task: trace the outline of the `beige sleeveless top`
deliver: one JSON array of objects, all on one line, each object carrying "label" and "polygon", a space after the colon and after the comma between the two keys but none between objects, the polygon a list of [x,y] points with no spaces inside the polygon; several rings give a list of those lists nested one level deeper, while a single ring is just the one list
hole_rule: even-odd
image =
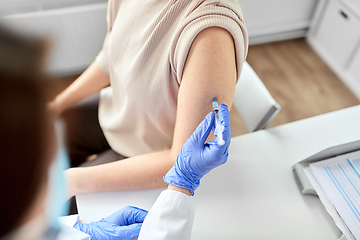
[{"label": "beige sleeveless top", "polygon": [[110,76],[111,86],[102,90],[100,94],[99,117],[100,124],[111,148],[120,154],[128,157],[171,148],[176,117],[177,97],[187,55],[193,41],[197,34],[203,29],[215,26],[225,28],[233,37],[236,49],[237,71],[240,72],[247,54],[248,42],[248,37],[241,8],[237,0],[109,0],[107,16],[108,31],[101,51],[97,56],[96,61],[102,71]]}]

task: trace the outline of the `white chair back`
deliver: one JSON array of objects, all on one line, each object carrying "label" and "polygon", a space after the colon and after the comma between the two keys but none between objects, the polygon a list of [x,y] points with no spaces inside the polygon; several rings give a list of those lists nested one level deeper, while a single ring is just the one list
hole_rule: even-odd
[{"label": "white chair back", "polygon": [[276,115],[280,111],[281,107],[274,99],[269,92],[261,80],[255,72],[247,62],[245,62],[243,68],[240,78],[236,86],[235,94],[233,103],[236,109],[239,113],[243,120],[249,132],[252,132],[266,128]]}]

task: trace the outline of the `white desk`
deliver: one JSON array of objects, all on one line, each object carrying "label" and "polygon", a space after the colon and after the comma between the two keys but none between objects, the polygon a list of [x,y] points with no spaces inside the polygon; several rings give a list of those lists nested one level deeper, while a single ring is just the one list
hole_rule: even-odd
[{"label": "white desk", "polygon": [[[328,147],[360,139],[360,105],[354,107],[287,124],[270,129],[248,134],[234,138],[230,148],[230,155],[227,163],[211,172],[202,179],[200,187],[195,193],[194,199],[197,204],[197,208],[192,238],[196,240],[241,239],[247,240],[251,239],[302,240],[337,240],[341,234],[316,196],[302,196],[297,186],[291,168],[293,164]],[[108,215],[126,205],[135,205],[149,210],[161,189],[151,190],[86,194],[77,196],[78,209],[82,220],[86,222],[99,219]]]}]

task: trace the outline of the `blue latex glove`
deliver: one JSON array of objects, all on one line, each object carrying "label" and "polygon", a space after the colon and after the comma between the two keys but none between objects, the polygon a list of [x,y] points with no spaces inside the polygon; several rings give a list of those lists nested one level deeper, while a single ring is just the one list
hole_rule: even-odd
[{"label": "blue latex glove", "polygon": [[206,143],[205,142],[212,129],[214,133],[215,128],[214,113],[209,113],[186,142],[182,148],[173,167],[168,172],[164,177],[164,181],[169,184],[175,186],[188,189],[193,196],[195,189],[200,185],[200,179],[211,170],[216,167],[225,163],[228,157],[228,148],[230,144],[230,114],[228,108],[224,103],[219,106],[219,117],[222,125],[224,126],[223,137],[225,144],[221,146],[217,144],[216,140]]},{"label": "blue latex glove", "polygon": [[143,222],[148,212],[148,211],[132,206],[128,206],[121,209],[109,216],[100,220],[100,221],[88,223],[88,224],[76,222],[73,227],[91,236],[91,240],[129,240],[134,237],[138,236]]}]

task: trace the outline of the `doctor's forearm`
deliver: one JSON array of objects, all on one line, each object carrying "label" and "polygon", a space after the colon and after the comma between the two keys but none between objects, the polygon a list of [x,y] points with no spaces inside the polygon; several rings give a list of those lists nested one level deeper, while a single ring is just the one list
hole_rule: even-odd
[{"label": "doctor's forearm", "polygon": [[168,190],[171,190],[183,193],[189,196],[191,195],[190,191],[187,189],[171,185],[168,185]]},{"label": "doctor's forearm", "polygon": [[135,190],[165,187],[168,185],[163,181],[163,177],[172,166],[176,160],[176,155],[172,154],[170,150],[166,151],[151,153],[138,156],[115,162],[91,167],[77,168],[70,169],[66,171],[67,178],[69,182],[70,189],[69,196],[85,193],[105,191]]}]

